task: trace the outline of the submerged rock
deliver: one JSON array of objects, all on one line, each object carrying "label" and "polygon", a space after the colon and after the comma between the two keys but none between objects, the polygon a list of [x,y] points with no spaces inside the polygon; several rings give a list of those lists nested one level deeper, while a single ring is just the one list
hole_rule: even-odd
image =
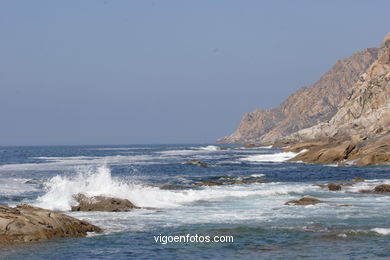
[{"label": "submerged rock", "polygon": [[197,160],[188,160],[186,163],[186,164],[199,166],[202,167],[207,167],[208,165],[208,164],[201,162]]},{"label": "submerged rock", "polygon": [[139,208],[132,203],[126,199],[115,198],[111,197],[99,196],[88,197],[83,194],[76,194],[75,199],[80,204],[76,206],[72,206],[72,211],[96,211],[115,212],[130,211],[130,210]]},{"label": "submerged rock", "polygon": [[292,200],[285,203],[285,205],[314,205],[318,203],[321,203],[322,201],[312,197],[304,197],[298,200]]},{"label": "submerged rock", "polygon": [[27,242],[43,241],[55,238],[66,238],[85,237],[88,232],[102,232],[102,229],[87,222],[79,220],[61,213],[40,208],[27,205],[19,205],[13,208],[5,206],[0,206],[0,246],[5,246]]}]

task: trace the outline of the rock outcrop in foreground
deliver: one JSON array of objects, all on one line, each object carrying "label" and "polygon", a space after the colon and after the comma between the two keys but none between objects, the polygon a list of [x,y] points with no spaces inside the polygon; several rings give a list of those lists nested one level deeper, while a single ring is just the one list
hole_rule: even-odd
[{"label": "rock outcrop in foreground", "polygon": [[379,164],[386,164],[390,163],[390,32],[385,38],[379,52],[378,58],[360,78],[359,82],[354,85],[351,95],[347,97],[342,106],[329,122],[321,123],[309,128],[301,130],[279,141],[279,145],[291,145],[286,151],[299,151],[303,149],[309,150],[301,153],[291,160],[325,164],[329,163],[350,164],[355,164],[361,166]]},{"label": "rock outcrop in foreground", "polygon": [[218,140],[217,143],[272,143],[276,140],[302,129],[313,126],[319,123],[328,121],[335,115],[345,99],[349,96],[354,85],[359,80],[359,76],[363,74],[378,57],[378,48],[368,48],[345,59],[337,62],[330,71],[323,75],[318,82],[310,86],[303,87],[293,94],[278,107],[270,110],[256,110],[250,113],[244,115],[238,128],[232,135]]},{"label": "rock outcrop in foreground", "polygon": [[27,242],[43,241],[55,238],[66,238],[85,237],[88,232],[102,232],[102,229],[87,222],[79,220],[61,213],[27,205],[19,205],[14,208],[5,206],[0,206],[0,247]]}]

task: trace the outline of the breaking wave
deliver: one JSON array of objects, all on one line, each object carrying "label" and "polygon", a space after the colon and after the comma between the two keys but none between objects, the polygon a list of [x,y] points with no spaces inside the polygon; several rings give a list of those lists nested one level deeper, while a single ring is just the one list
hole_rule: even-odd
[{"label": "breaking wave", "polygon": [[112,176],[109,168],[105,166],[100,167],[80,172],[73,176],[61,176],[57,175],[44,184],[46,188],[46,193],[36,199],[33,205],[49,209],[66,211],[71,209],[71,206],[78,205],[73,196],[79,193],[83,193],[89,196],[107,196],[116,197],[129,200],[136,205],[141,207],[164,208],[169,208],[181,206],[196,201],[208,201],[217,200],[229,197],[242,197],[254,195],[265,196],[286,195],[290,193],[303,192],[307,187],[299,185],[276,183],[256,184],[244,185],[241,187],[233,185],[216,187],[206,187],[198,189],[180,190],[181,191],[164,190],[154,187],[131,182],[118,178]]}]

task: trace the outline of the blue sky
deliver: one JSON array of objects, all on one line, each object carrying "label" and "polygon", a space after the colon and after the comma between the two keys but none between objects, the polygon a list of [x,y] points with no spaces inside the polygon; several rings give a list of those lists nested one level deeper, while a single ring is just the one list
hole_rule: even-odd
[{"label": "blue sky", "polygon": [[0,145],[176,143],[207,143],[234,131],[244,113],[257,108],[270,108],[278,105],[299,87],[313,83],[337,61],[367,47],[378,46],[386,33],[390,31],[390,1],[233,1],[226,0],[205,1],[120,1],[87,1],[9,1],[0,1]]}]

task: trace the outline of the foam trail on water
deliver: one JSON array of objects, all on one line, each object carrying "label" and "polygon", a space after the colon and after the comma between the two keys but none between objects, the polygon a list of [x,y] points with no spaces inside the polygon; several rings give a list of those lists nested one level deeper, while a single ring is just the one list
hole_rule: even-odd
[{"label": "foam trail on water", "polygon": [[244,158],[242,158],[239,160],[254,162],[283,162],[288,160],[296,156],[297,154],[298,153],[290,152],[280,152],[282,153],[269,154],[265,154],[249,156]]}]

